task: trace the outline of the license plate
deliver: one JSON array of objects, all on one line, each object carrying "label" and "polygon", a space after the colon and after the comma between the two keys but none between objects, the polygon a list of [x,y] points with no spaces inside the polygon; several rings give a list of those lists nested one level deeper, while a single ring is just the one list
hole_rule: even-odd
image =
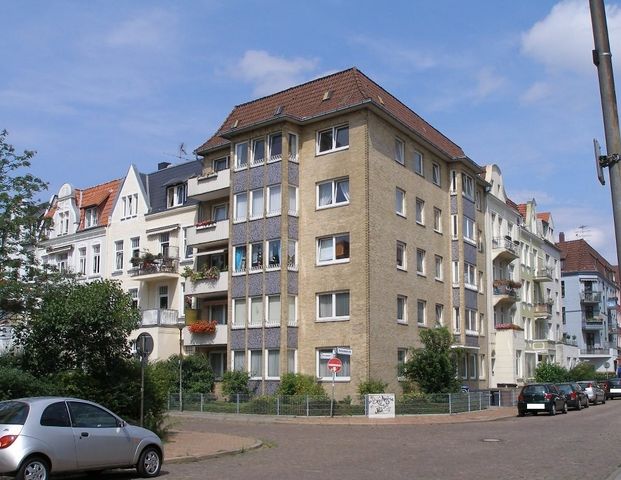
[{"label": "license plate", "polygon": [[611,388],[610,392],[613,393],[621,393],[621,388]]},{"label": "license plate", "polygon": [[545,409],[545,405],[543,404],[527,404],[527,409],[532,410],[543,410]]}]

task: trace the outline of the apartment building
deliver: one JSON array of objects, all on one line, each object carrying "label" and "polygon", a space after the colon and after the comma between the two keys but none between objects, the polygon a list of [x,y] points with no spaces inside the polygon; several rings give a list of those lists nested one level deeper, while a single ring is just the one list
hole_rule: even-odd
[{"label": "apartment building", "polygon": [[249,371],[255,392],[272,393],[285,372],[309,373],[325,383],[333,380],[326,363],[333,354],[342,360],[343,368],[336,376],[337,396],[356,395],[358,384],[372,378],[387,381],[391,391],[399,391],[398,365],[404,362],[411,347],[419,346],[419,331],[442,323],[454,332],[459,374],[464,383],[472,387],[487,386],[486,277],[484,242],[485,181],[479,175],[483,170],[456,145],[393,96],[356,69],[350,69],[235,107],[215,134],[195,151],[203,158],[203,172],[189,182],[189,195],[200,202],[196,227],[189,232],[190,243],[195,249],[195,275],[204,265],[228,272],[228,289],[214,281],[191,300],[200,317],[227,298],[229,325],[226,359],[228,368]]},{"label": "apartment building", "polygon": [[562,294],[564,305],[562,314],[566,335],[576,342],[580,350],[580,361],[586,361],[594,365],[598,372],[614,373],[618,364],[618,322],[617,318],[618,302],[618,281],[615,268],[584,239],[567,240],[562,232],[557,245],[561,252],[562,286]]}]

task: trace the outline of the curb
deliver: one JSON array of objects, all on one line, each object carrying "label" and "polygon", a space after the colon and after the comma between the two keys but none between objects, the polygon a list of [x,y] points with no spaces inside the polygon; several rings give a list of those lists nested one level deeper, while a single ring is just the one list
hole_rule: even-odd
[{"label": "curb", "polygon": [[164,460],[163,464],[175,464],[196,462],[208,459],[216,458],[224,456],[240,454],[249,451],[257,449],[263,446],[263,442],[258,440],[255,443],[247,447],[224,451],[220,451],[213,453],[197,455],[193,455],[174,457]]}]

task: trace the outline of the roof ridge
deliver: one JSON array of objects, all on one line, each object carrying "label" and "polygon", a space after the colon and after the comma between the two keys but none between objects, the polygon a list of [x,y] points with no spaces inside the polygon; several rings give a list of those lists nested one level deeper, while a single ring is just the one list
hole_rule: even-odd
[{"label": "roof ridge", "polygon": [[91,186],[83,188],[77,188],[73,189],[77,192],[78,191],[85,192],[88,190],[98,188],[111,183],[116,182],[123,181],[124,177],[120,178],[119,178],[107,181]]}]

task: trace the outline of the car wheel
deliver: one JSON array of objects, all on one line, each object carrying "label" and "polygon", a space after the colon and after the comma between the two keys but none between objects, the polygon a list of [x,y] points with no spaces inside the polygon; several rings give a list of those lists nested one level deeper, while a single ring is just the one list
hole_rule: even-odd
[{"label": "car wheel", "polygon": [[589,404],[588,397],[585,403],[585,408],[589,408],[590,405]]},{"label": "car wheel", "polygon": [[556,415],[556,408],[555,403],[552,403],[551,406],[550,413],[549,411],[550,416],[552,416]]},{"label": "car wheel", "polygon": [[579,397],[578,399],[577,406],[577,410],[579,411],[581,410],[583,406],[582,407],[582,402]]},{"label": "car wheel", "polygon": [[604,398],[601,403],[604,404],[606,403],[606,399]]},{"label": "car wheel", "polygon": [[567,414],[568,413],[568,409],[566,401],[563,406],[562,414],[563,412],[563,414]]},{"label": "car wheel", "polygon": [[19,469],[16,476],[16,480],[48,480],[49,476],[49,470],[50,470],[48,462],[44,458],[37,456],[33,456],[27,458],[22,464]]},{"label": "car wheel", "polygon": [[150,478],[159,476],[161,467],[161,454],[159,450],[152,446],[148,446],[142,451],[136,468],[139,475],[144,478]]},{"label": "car wheel", "polygon": [[518,411],[518,415],[519,417],[523,417],[525,416],[525,412],[523,411]]}]

